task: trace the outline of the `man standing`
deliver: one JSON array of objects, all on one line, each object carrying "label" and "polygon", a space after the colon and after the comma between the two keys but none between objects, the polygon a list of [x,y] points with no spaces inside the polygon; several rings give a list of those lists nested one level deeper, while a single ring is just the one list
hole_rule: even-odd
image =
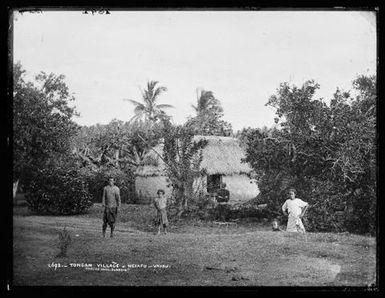
[{"label": "man standing", "polygon": [[105,186],[103,190],[102,205],[104,209],[102,230],[103,232],[103,237],[105,237],[106,230],[107,224],[111,227],[111,232],[110,236],[112,239],[116,221],[117,219],[117,212],[118,208],[121,204],[120,191],[118,187],[114,185],[114,178],[110,177],[109,180],[109,185]]}]

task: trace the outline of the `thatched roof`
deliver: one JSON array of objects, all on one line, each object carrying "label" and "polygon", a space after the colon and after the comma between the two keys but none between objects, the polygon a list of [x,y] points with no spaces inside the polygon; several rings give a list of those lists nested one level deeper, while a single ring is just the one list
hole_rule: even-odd
[{"label": "thatched roof", "polygon": [[[207,136],[195,136],[193,140],[197,141],[201,139],[206,139],[208,142],[207,146],[203,149],[203,159],[201,164],[201,168],[206,170],[209,175],[218,174],[226,175],[243,174],[249,174],[252,170],[248,163],[242,163],[241,159],[245,158],[245,152],[240,146],[238,139],[229,137]],[[139,176],[150,176],[165,175],[165,167],[164,163],[158,155],[152,150],[151,150],[145,157],[142,165],[137,169],[136,174]],[[163,150],[162,152],[163,145],[161,144],[153,148],[162,156]]]}]

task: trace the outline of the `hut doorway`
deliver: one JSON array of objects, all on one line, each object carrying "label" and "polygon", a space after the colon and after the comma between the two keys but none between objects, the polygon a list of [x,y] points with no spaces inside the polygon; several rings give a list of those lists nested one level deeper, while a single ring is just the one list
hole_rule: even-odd
[{"label": "hut doorway", "polygon": [[221,186],[222,180],[222,175],[216,174],[215,175],[211,175],[207,176],[207,192],[209,193],[213,193],[217,191]]}]

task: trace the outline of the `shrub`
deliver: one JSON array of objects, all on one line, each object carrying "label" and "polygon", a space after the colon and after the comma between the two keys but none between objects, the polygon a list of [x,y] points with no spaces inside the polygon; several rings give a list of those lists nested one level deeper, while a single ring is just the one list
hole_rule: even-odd
[{"label": "shrub", "polygon": [[266,208],[261,208],[257,207],[257,203],[256,201],[251,204],[243,204],[232,206],[229,210],[229,220],[233,219],[252,218],[256,221],[260,222],[271,221],[274,219],[278,219],[281,224],[284,220],[279,212],[276,212],[268,203]]},{"label": "shrub", "polygon": [[130,173],[126,173],[121,170],[113,168],[106,168],[102,167],[96,171],[92,171],[86,168],[81,169],[84,176],[89,186],[89,190],[92,197],[92,202],[102,202],[103,188],[107,185],[109,177],[114,177],[115,185],[119,187],[120,190],[121,200],[122,203],[137,203],[137,198],[135,193],[134,184],[134,176]]},{"label": "shrub", "polygon": [[68,215],[85,213],[92,205],[91,196],[88,190],[87,184],[76,168],[63,165],[54,165],[43,169],[39,169],[34,172],[33,178],[26,194],[26,198],[29,209],[39,214],[48,215]]}]

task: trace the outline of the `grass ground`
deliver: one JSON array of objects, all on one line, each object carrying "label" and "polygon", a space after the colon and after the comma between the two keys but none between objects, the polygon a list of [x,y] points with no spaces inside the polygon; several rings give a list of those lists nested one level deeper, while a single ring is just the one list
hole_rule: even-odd
[{"label": "grass ground", "polygon": [[[13,255],[14,285],[70,285],[97,286],[101,285],[116,286],[370,286],[375,283],[376,261],[376,238],[348,234],[308,233],[304,235],[270,231],[270,228],[253,222],[241,222],[236,225],[222,226],[211,223],[190,220],[171,223],[168,235],[155,235],[152,223],[155,213],[151,206],[137,205],[125,205],[120,209],[115,238],[102,238],[101,233],[101,222],[102,210],[100,204],[95,204],[88,214],[73,216],[34,216],[23,206],[14,206],[14,228]],[[73,239],[66,258],[55,258],[58,253],[58,233],[65,225]],[[98,264],[119,266],[122,271],[115,271],[97,268]],[[79,267],[70,267],[74,264],[92,264],[92,270]],[[68,267],[53,268],[48,266],[53,263]],[[126,269],[133,265],[148,266]],[[164,265],[162,269],[153,265]]]}]

